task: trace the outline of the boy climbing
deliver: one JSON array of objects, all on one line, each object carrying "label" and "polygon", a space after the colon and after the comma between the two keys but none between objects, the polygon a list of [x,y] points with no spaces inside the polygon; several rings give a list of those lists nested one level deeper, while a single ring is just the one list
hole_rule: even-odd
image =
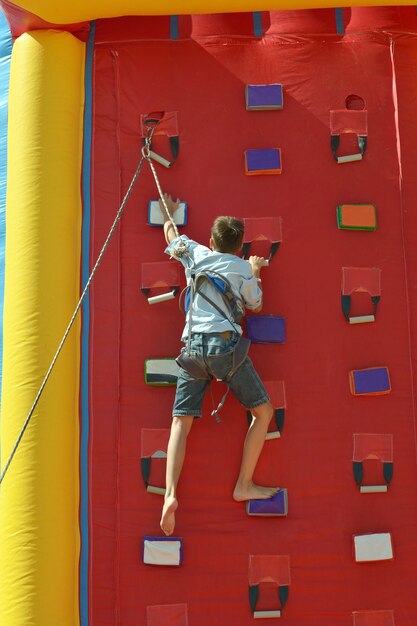
[{"label": "boy climbing", "polygon": [[[203,373],[201,377],[196,377],[184,369],[180,368],[173,410],[173,419],[167,452],[166,491],[160,526],[166,535],[172,535],[175,525],[175,515],[178,505],[176,491],[185,456],[187,438],[194,420],[200,417],[203,398],[211,377],[226,380],[230,389],[245,408],[251,411],[252,421],[244,443],[240,470],[233,494],[234,501],[271,498],[278,491],[279,487],[265,487],[254,484],[252,479],[264,442],[273,411],[268,395],[249,357],[245,356],[243,362],[235,369],[235,359],[242,330],[216,287],[206,280],[201,289],[196,289],[190,305],[182,338],[188,345],[189,352],[194,362],[201,366]],[[213,272],[213,276],[224,277],[234,294],[237,301],[242,301],[245,307],[255,312],[262,310],[262,294],[260,274],[264,261],[263,257],[251,256],[248,262],[236,255],[242,248],[244,225],[241,220],[228,216],[218,217],[211,228],[210,249],[183,236],[176,237],[175,230],[160,200],[161,210],[165,216],[164,233],[167,244],[166,253],[174,257],[179,241],[186,250],[180,259],[186,270],[187,284],[196,275]],[[179,206],[179,199],[175,203],[169,194],[163,196],[171,216]]]}]

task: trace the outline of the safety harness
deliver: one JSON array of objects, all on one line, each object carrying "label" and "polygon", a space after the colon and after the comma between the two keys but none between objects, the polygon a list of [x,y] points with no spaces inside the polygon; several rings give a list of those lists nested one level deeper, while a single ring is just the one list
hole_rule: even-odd
[{"label": "safety harness", "polygon": [[[244,304],[242,299],[235,295],[228,279],[213,270],[191,271],[189,284],[182,292],[180,298],[180,306],[188,316],[188,334],[186,346],[182,350],[176,360],[177,364],[195,379],[211,380],[214,378],[204,360],[202,362],[193,357],[191,350],[193,305],[196,294],[200,296],[228,321],[235,332],[240,334],[236,324],[240,324],[244,314]],[[210,386],[213,404],[212,415],[216,416],[216,422],[220,421],[219,412],[223,406],[229,390],[229,382],[248,354],[250,343],[249,339],[240,335],[232,354],[232,364],[226,376],[217,380],[226,384],[227,389],[216,409],[214,405],[212,391]],[[224,307],[219,306],[204,290],[204,286],[213,289],[221,296]],[[184,307],[181,306],[184,300]]]}]

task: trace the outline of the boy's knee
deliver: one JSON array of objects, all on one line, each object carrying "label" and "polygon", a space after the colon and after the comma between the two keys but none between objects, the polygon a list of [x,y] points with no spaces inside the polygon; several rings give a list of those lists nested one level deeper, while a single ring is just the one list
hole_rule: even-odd
[{"label": "boy's knee", "polygon": [[272,420],[274,412],[274,409],[272,404],[268,401],[266,409],[265,408],[266,414],[266,418],[268,421],[268,425],[271,420]]},{"label": "boy's knee", "polygon": [[188,434],[190,430],[194,420],[194,416],[173,416],[172,427],[172,429],[178,429],[183,431],[187,434]]},{"label": "boy's knee", "polygon": [[274,410],[273,406],[269,400],[267,402],[251,410],[251,412],[254,418],[264,420],[269,424],[273,416]]}]

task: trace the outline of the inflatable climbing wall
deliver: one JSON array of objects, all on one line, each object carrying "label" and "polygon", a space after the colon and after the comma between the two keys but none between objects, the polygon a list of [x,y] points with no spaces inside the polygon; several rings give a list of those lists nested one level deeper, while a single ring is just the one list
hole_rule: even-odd
[{"label": "inflatable climbing wall", "polygon": [[[253,502],[248,506],[231,500],[249,420],[244,408],[230,394],[216,424],[208,393],[203,416],[191,429],[179,490],[179,506],[174,539],[168,542],[159,530],[167,442],[175,390],[175,366],[184,320],[178,306],[178,293],[186,283],[179,265],[164,254],[164,237],[154,205],[159,193],[147,162],[143,166],[92,285],[78,333],[81,366],[80,399],[80,451],[74,451],[75,484],[80,484],[80,521],[73,522],[73,621],[57,606],[54,621],[26,621],[41,626],[79,623],[85,626],[208,626],[251,625],[257,619],[294,626],[407,626],[416,622],[417,528],[415,407],[417,235],[416,190],[417,17],[414,7],[299,11],[99,19],[68,36],[81,42],[86,51],[82,191],[83,212],[81,273],[83,286],[97,258],[139,163],[148,118],[158,119],[151,149],[172,167],[154,161],[162,189],[186,203],[178,219],[180,232],[207,245],[213,218],[226,213],[246,220],[245,252],[271,258],[262,273],[265,300],[262,314],[248,316],[244,330],[252,339],[251,356],[271,395],[275,413],[254,481],[287,489],[272,511]],[[12,615],[19,600],[2,599],[7,626],[23,624]],[[1,540],[6,547],[14,528],[9,518]],[[216,402],[224,393],[223,385],[212,383]],[[48,337],[51,354],[60,337]],[[63,371],[49,385],[59,385]],[[8,567],[3,548],[2,568]]]}]

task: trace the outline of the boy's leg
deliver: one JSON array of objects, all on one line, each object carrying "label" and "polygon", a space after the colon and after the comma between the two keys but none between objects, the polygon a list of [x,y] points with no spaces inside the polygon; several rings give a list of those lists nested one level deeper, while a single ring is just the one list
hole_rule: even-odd
[{"label": "boy's leg", "polygon": [[186,440],[191,428],[194,418],[193,416],[184,416],[178,417],[174,416],[173,419],[167,453],[166,476],[166,490],[164,503],[160,525],[164,533],[169,536],[173,533],[175,525],[175,512],[178,506],[176,491],[185,456],[186,446]]},{"label": "boy's leg", "polygon": [[271,497],[280,489],[277,487],[263,487],[253,483],[253,474],[265,441],[265,437],[273,414],[273,405],[268,401],[255,408],[251,409],[253,419],[244,443],[242,459],[239,476],[233,494],[233,498],[238,501],[253,499],[266,499]]},{"label": "boy's leg", "polygon": [[[175,527],[175,513],[178,507],[177,494],[177,487],[184,461],[186,449],[186,440],[194,420],[201,416],[202,403],[209,380],[205,379],[196,379],[180,367],[177,383],[175,399],[173,409],[173,418],[167,452],[166,477],[166,488],[165,497],[160,524],[161,528],[166,535],[171,535]],[[200,334],[192,337],[191,345],[194,355],[202,351],[203,338]]]}]

